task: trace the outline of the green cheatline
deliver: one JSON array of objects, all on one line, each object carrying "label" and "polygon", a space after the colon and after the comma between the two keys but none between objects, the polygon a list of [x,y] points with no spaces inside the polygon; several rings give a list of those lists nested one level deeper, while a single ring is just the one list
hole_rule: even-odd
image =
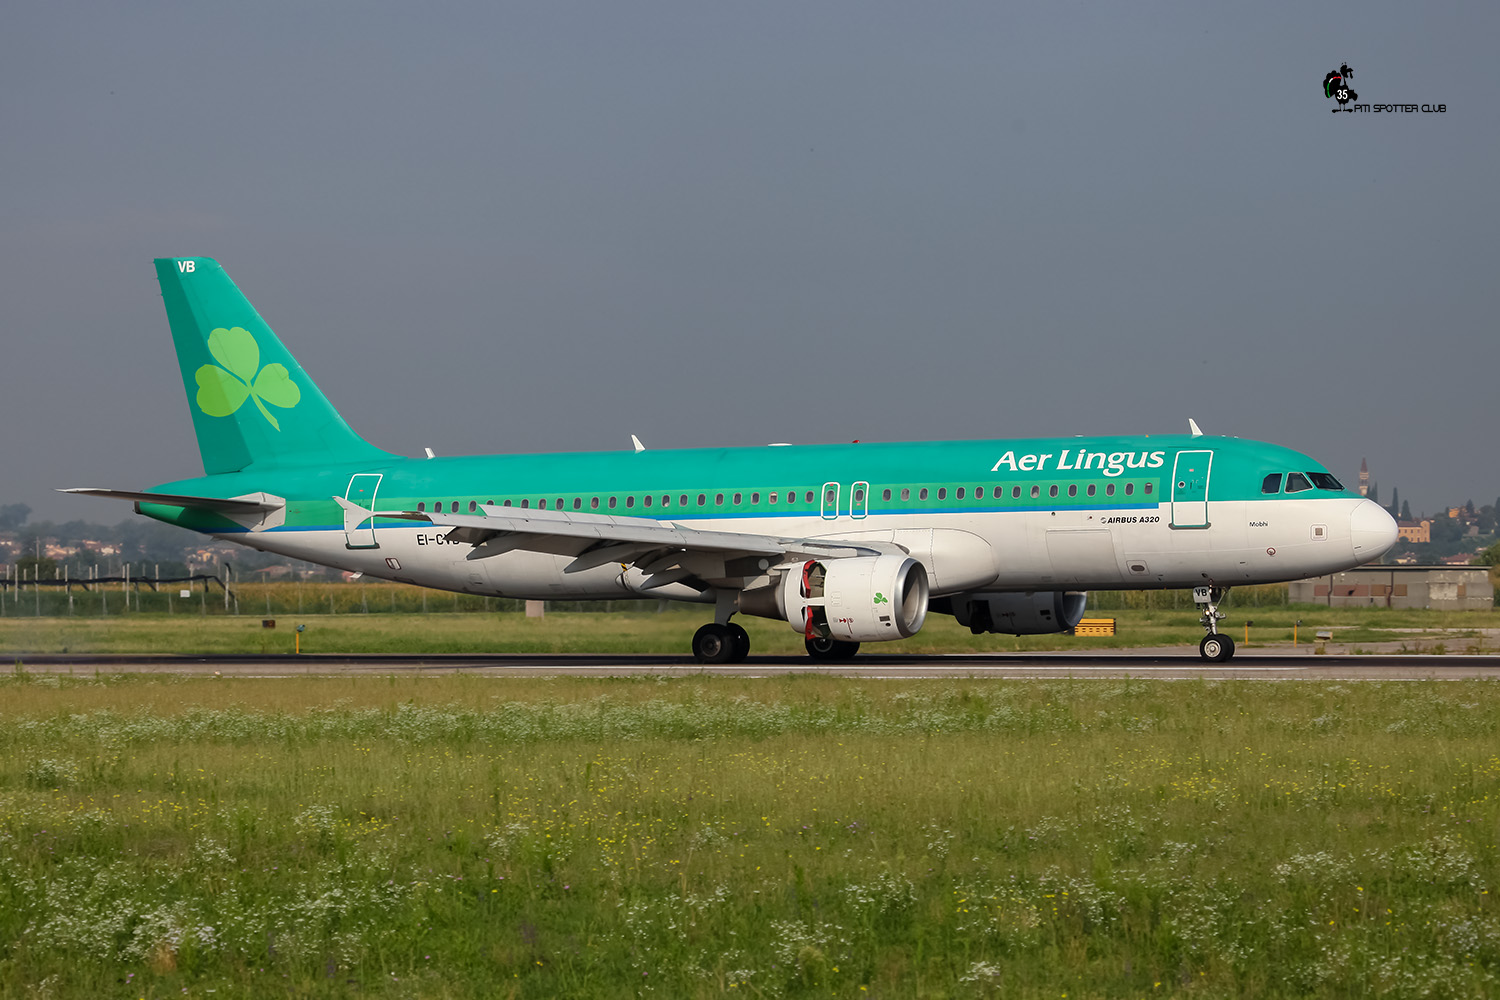
[{"label": "green cheatline", "polygon": [[196,398],[199,408],[209,416],[226,417],[236,412],[248,398],[254,400],[259,411],[276,430],[280,430],[279,423],[266,407],[265,402],[281,408],[294,408],[301,399],[300,389],[290,378],[288,369],[280,363],[273,363],[261,368],[259,348],[253,335],[241,327],[213,329],[208,338],[209,351],[220,365],[204,365],[196,371],[195,377],[199,387]]}]

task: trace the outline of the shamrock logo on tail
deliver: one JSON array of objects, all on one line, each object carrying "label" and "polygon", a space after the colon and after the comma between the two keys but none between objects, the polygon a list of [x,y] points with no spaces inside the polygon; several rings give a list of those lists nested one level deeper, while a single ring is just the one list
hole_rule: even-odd
[{"label": "shamrock logo on tail", "polygon": [[200,409],[209,416],[222,417],[233,415],[248,399],[253,399],[260,412],[276,430],[280,430],[278,421],[266,407],[266,403],[282,408],[293,408],[300,400],[300,389],[290,380],[288,369],[278,362],[261,367],[259,348],[252,334],[240,327],[213,329],[208,338],[209,352],[220,365],[204,365],[198,369],[195,376],[199,387],[196,399]]}]

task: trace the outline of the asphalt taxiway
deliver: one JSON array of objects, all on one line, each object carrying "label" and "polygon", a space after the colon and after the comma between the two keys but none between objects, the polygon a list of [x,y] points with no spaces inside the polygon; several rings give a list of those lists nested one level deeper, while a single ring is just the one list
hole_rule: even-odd
[{"label": "asphalt taxiway", "polygon": [[757,677],[810,674],[876,679],[962,678],[1054,679],[1059,678],[1401,680],[1500,678],[1500,655],[1321,655],[1308,651],[1243,651],[1226,663],[1208,663],[1186,651],[937,655],[866,654],[844,662],[816,662],[805,656],[752,656],[743,663],[705,666],[688,656],[563,654],[318,655],[224,655],[202,656],[54,654],[20,656],[20,668],[29,672],[77,675],[139,673],[273,678],[316,675],[467,674],[490,676],[684,676],[707,675]]}]

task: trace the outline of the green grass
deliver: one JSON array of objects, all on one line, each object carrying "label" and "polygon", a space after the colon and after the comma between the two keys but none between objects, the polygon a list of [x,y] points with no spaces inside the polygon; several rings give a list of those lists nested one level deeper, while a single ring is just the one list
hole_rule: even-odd
[{"label": "green grass", "polygon": [[[658,653],[686,655],[693,631],[712,616],[706,607],[676,606],[662,613],[636,611],[551,613],[540,619],[526,619],[521,612],[482,613],[278,615],[276,629],[263,629],[260,615],[124,614],[101,617],[0,617],[0,655],[23,658],[30,653],[153,653],[186,654],[293,652],[296,624],[306,624],[301,651],[312,653]],[[1245,620],[1254,620],[1249,646],[1292,642],[1294,622],[1301,618],[1300,641],[1310,641],[1317,629],[1333,628],[1340,643],[1407,642],[1409,647],[1430,649],[1441,640],[1451,652],[1488,651],[1492,644],[1476,631],[1500,622],[1489,613],[1305,607],[1239,608],[1230,604],[1222,628],[1243,644]],[[950,617],[933,614],[916,637],[897,643],[868,645],[869,653],[943,653],[1177,646],[1190,653],[1202,635],[1194,610],[1136,609],[1098,613],[1119,620],[1116,637],[973,635]],[[802,637],[783,623],[743,617],[755,654],[801,654]]]},{"label": "green grass", "polygon": [[1500,916],[1494,901],[1500,867],[1500,711],[1492,683],[851,682],[819,677],[600,680],[451,677],[251,679],[64,678],[19,674],[0,680],[0,995],[164,996],[687,997],[730,995],[814,997],[1481,996],[1500,990]]}]

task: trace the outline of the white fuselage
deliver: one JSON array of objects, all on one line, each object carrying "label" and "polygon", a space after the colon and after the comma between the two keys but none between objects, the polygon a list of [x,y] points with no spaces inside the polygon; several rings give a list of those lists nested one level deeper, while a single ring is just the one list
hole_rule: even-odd
[{"label": "white fuselage", "polygon": [[[925,564],[934,596],[973,590],[1020,590],[1154,589],[1280,582],[1350,569],[1385,550],[1361,553],[1356,511],[1372,502],[1361,498],[1278,498],[1253,501],[1210,502],[1206,527],[1173,527],[1170,502],[1139,509],[870,514],[859,518],[806,516],[664,519],[698,528],[760,533],[790,538],[839,538],[894,543]],[[681,584],[641,591],[642,571],[613,563],[572,573],[564,571],[574,556],[516,550],[476,559],[471,545],[447,541],[448,528],[378,520],[373,548],[348,548],[345,532],[334,530],[261,531],[218,536],[249,546],[368,575],[440,589],[528,599],[592,600],[647,596],[686,600],[713,600]]]}]

